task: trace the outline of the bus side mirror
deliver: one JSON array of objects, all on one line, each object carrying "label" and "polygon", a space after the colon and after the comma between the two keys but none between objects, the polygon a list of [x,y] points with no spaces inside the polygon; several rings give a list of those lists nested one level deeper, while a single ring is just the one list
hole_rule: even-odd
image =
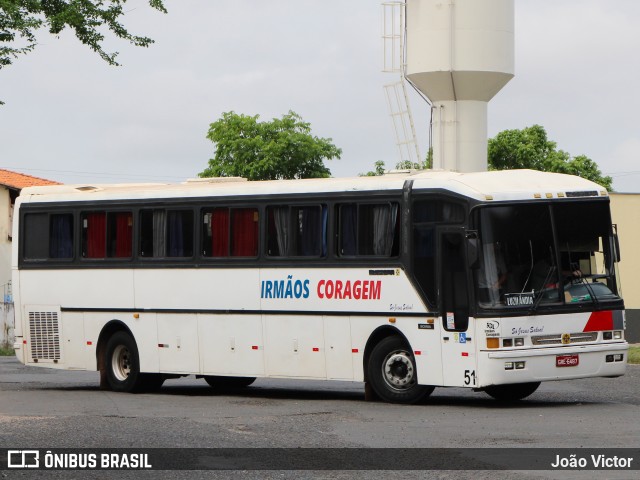
[{"label": "bus side mirror", "polygon": [[477,231],[466,231],[467,251],[467,259],[469,268],[474,269],[478,268],[479,264],[479,241]]}]

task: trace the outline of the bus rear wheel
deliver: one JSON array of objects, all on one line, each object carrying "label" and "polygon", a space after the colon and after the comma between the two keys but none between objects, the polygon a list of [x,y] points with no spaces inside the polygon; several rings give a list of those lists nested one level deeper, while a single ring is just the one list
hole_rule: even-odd
[{"label": "bus rear wheel", "polygon": [[533,382],[529,383],[511,384],[489,386],[484,389],[485,392],[495,399],[501,402],[515,402],[525,398],[534,393],[540,385],[540,382]]},{"label": "bus rear wheel", "polygon": [[159,389],[164,381],[164,377],[159,374],[144,374],[140,372],[140,368],[139,355],[136,343],[132,336],[126,332],[122,331],[118,331],[111,336],[107,343],[105,352],[105,363],[107,383],[111,390],[118,392],[139,392]]},{"label": "bus rear wheel", "polygon": [[368,379],[370,384],[374,391],[382,400],[393,403],[415,403],[432,393],[435,387],[418,384],[416,365],[414,356],[410,348],[403,339],[397,336],[391,336],[383,339],[372,350],[367,367]]},{"label": "bus rear wheel", "polygon": [[238,377],[216,376],[204,376],[205,381],[213,388],[232,389],[236,389],[248,387],[250,385],[256,380],[256,377]]}]

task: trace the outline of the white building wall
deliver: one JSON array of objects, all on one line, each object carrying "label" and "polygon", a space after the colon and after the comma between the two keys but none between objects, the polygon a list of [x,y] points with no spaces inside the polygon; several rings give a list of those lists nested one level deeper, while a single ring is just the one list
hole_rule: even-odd
[{"label": "white building wall", "polygon": [[0,303],[0,346],[9,346],[13,345],[14,339],[14,307],[13,303]]},{"label": "white building wall", "polygon": [[4,300],[4,292],[11,279],[11,243],[10,239],[12,234],[10,221],[11,213],[11,205],[9,191],[6,187],[0,187],[0,294],[2,297],[0,301]]},{"label": "white building wall", "polygon": [[610,195],[611,201],[612,219],[613,223],[617,224],[621,254],[621,261],[619,265],[620,279],[622,290],[622,295],[625,301],[627,325],[626,337],[631,342],[636,343],[640,342],[640,284],[637,273],[640,268],[640,250],[637,246],[640,235],[640,194],[622,194],[613,193]]}]

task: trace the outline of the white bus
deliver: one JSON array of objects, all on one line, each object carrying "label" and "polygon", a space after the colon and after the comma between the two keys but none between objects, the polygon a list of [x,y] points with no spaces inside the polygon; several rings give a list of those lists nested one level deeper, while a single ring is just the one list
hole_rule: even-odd
[{"label": "white bus", "polygon": [[624,375],[628,346],[624,338],[624,310],[616,269],[619,253],[606,190],[579,177],[528,171],[466,173],[445,172],[401,173],[375,177],[254,182],[226,179],[169,184],[26,187],[16,202],[14,219],[13,282],[16,305],[15,348],[18,359],[29,366],[99,371],[101,387],[128,392],[158,388],[166,378],[196,374],[215,387],[245,387],[259,377],[359,381],[385,401],[414,403],[432,392],[435,387],[468,387],[506,401],[522,399],[536,390],[541,381]]}]

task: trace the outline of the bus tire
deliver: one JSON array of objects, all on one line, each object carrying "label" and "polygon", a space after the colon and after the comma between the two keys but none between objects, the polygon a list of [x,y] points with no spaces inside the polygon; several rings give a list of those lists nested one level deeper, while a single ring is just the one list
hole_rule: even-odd
[{"label": "bus tire", "polygon": [[532,382],[530,383],[511,384],[490,386],[483,389],[486,393],[498,401],[507,403],[510,402],[515,402],[523,399],[534,393],[540,385],[540,382]]},{"label": "bus tire", "polygon": [[137,392],[144,388],[145,380],[144,376],[140,372],[140,367],[139,356],[137,346],[131,335],[123,331],[117,331],[109,339],[106,346],[105,366],[107,375],[107,381],[108,385],[112,391],[121,392]]},{"label": "bus tire", "polygon": [[217,376],[204,376],[205,381],[213,388],[232,389],[236,389],[248,387],[250,385],[256,380],[256,377],[239,377]]},{"label": "bus tire", "polygon": [[414,356],[410,348],[403,339],[398,336],[390,336],[381,340],[372,350],[367,366],[368,380],[375,393],[383,400],[387,402],[408,404],[415,403],[427,396],[435,389],[431,386],[417,384],[417,370]]}]

